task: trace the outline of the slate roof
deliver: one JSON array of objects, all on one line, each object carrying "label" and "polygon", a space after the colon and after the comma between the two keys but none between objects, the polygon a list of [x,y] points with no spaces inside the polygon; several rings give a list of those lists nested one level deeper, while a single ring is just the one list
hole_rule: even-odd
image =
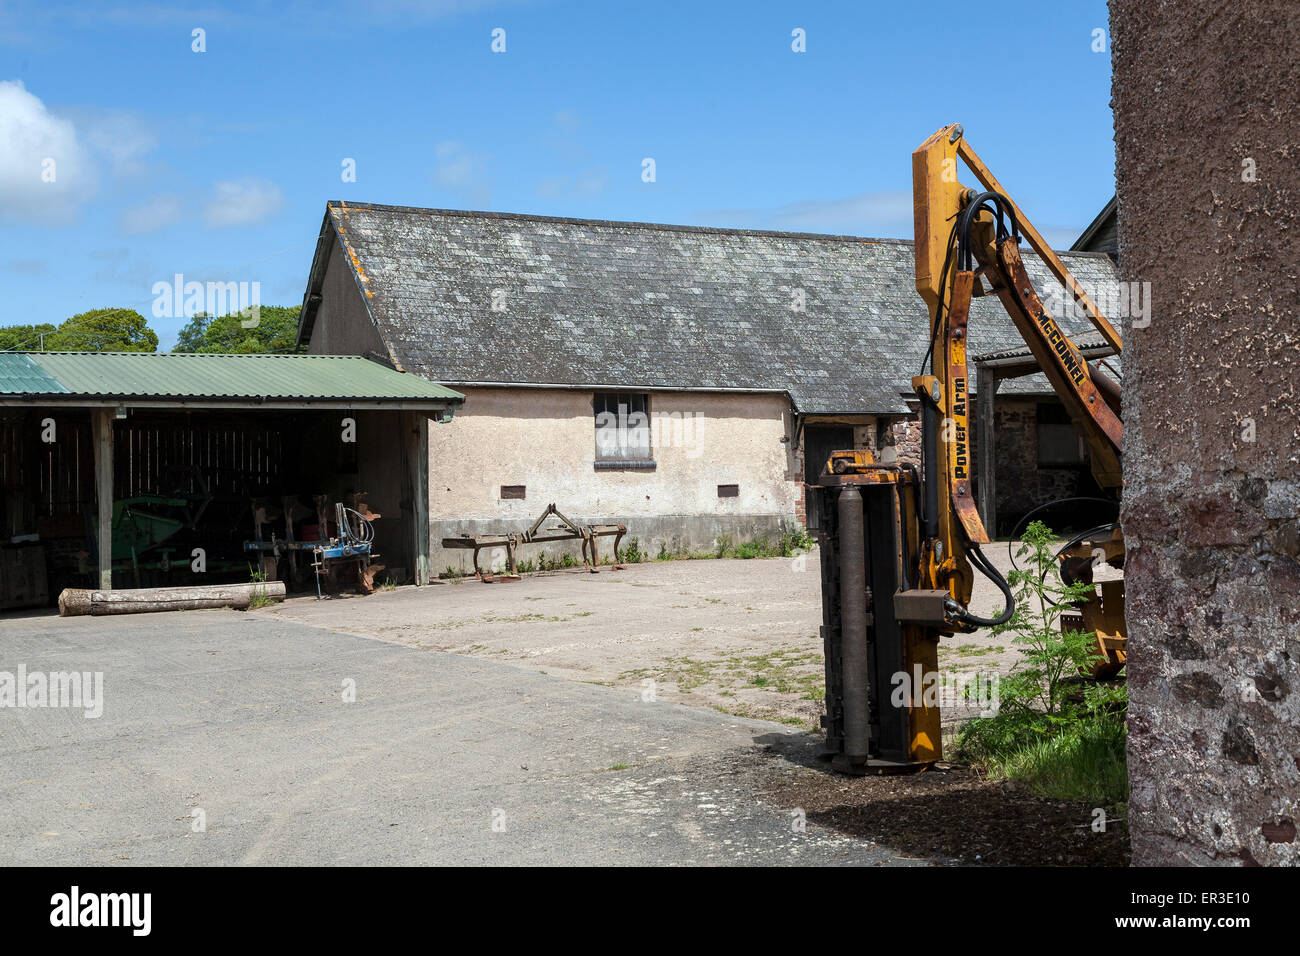
[{"label": "slate roof", "polygon": [[[334,202],[328,205],[321,236],[339,236],[370,314],[398,366],[450,385],[515,384],[786,391],[802,413],[900,413],[928,341],[928,312],[914,287],[912,242],[902,240],[601,221]],[[1021,346],[1023,342],[995,298],[975,300],[970,331],[971,355]],[[1101,286],[1118,281],[1114,266],[1103,254],[1065,253],[1061,258],[1095,298]],[[300,341],[309,341],[330,243],[321,241],[304,300]],[[1047,270],[1027,251],[1027,265],[1041,292],[1046,289]],[[504,291],[505,311],[492,311],[493,290]],[[790,308],[802,288],[806,311]]]}]

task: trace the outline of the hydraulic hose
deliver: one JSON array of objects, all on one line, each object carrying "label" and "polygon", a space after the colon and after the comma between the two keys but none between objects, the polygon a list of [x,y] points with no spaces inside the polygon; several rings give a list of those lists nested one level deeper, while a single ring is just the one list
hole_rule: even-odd
[{"label": "hydraulic hose", "polygon": [[993,582],[1003,594],[1005,606],[1001,614],[994,618],[984,618],[974,614],[954,601],[948,609],[958,620],[981,627],[996,627],[1008,622],[1016,610],[1016,600],[1006,579],[982,553],[978,545],[973,543],[968,543],[968,557],[972,565]]}]

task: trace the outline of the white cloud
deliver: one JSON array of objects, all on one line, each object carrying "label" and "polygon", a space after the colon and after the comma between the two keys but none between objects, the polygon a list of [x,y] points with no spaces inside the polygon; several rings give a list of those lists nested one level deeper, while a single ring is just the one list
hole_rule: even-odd
[{"label": "white cloud", "polygon": [[101,264],[91,276],[93,281],[107,284],[112,283],[135,287],[143,291],[151,287],[151,283],[158,277],[158,269],[144,260],[132,258],[131,250],[125,246],[112,248],[94,249],[88,253],[90,259]]},{"label": "white cloud", "polygon": [[24,275],[34,275],[46,272],[47,263],[40,259],[20,259],[4,263],[3,268],[7,271]]},{"label": "white cloud", "polygon": [[230,227],[248,225],[263,221],[277,211],[283,202],[283,196],[278,186],[267,180],[247,178],[236,181],[224,181],[214,184],[213,194],[204,211],[204,218],[208,225],[215,227]]},{"label": "white cloud", "polygon": [[21,81],[2,81],[0,85],[0,210],[14,218],[50,223],[67,222],[78,207],[95,193],[97,185],[96,171],[73,123],[50,113],[40,99],[26,90]]},{"label": "white cloud", "polygon": [[476,171],[474,160],[459,142],[445,141],[438,144],[435,148],[437,167],[435,171],[435,182],[444,188],[455,189],[467,186],[473,179]]},{"label": "white cloud", "polygon": [[72,114],[83,131],[85,140],[92,149],[108,157],[115,175],[136,175],[143,171],[142,159],[158,147],[158,136],[138,115],[125,110],[109,110],[105,111],[77,111]]},{"label": "white cloud", "polygon": [[556,112],[553,117],[554,126],[567,133],[574,133],[578,130],[580,123],[580,119],[576,111],[567,109]]},{"label": "white cloud", "polygon": [[479,206],[484,206],[491,202],[492,180],[486,169],[492,157],[472,152],[458,141],[441,141],[435,147],[436,164],[433,176],[436,185],[455,194],[463,200]]},{"label": "white cloud", "polygon": [[130,235],[158,231],[178,221],[183,215],[182,203],[179,197],[172,195],[159,195],[140,205],[125,210],[120,216],[119,225],[123,232]]},{"label": "white cloud", "polygon": [[911,237],[913,229],[913,198],[911,192],[900,190],[883,190],[834,199],[797,201],[769,208],[712,210],[703,215],[706,219],[757,228],[791,231],[886,237],[892,236]]},{"label": "white cloud", "polygon": [[586,198],[598,195],[605,191],[609,178],[608,171],[603,168],[594,168],[572,176],[565,175],[548,178],[539,182],[536,188],[538,195],[549,199],[572,198]]}]

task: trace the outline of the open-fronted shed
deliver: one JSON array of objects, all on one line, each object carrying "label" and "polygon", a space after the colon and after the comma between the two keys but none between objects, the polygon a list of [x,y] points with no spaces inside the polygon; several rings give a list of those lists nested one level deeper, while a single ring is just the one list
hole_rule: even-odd
[{"label": "open-fronted shed", "polygon": [[314,513],[313,499],[364,501],[378,515],[376,541],[390,572],[403,579],[428,580],[427,503],[427,421],[448,422],[464,397],[450,389],[363,356],[112,353],[0,353],[0,553],[6,573],[0,607],[43,603],[64,586],[113,586],[241,579],[268,569],[245,545],[263,530],[291,532],[294,512]]}]

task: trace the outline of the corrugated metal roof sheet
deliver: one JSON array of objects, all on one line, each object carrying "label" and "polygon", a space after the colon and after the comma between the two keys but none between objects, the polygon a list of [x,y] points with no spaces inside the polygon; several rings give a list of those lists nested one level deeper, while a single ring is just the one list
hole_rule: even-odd
[{"label": "corrugated metal roof sheet", "polygon": [[[1040,372],[1002,380],[998,394],[1019,393],[1050,394],[1054,391],[1046,376]],[[1122,358],[1111,352],[1105,340],[1096,335],[1075,337],[1071,340],[1082,351],[1105,350],[1104,359],[1115,373],[1121,369]],[[982,363],[1004,359],[1032,358],[1033,354],[1028,345],[974,356],[969,360],[972,368],[977,367]],[[1100,356],[1085,356],[1090,361]]]},{"label": "corrugated metal roof sheet", "polygon": [[[972,365],[995,360],[1011,358],[1026,358],[1032,356],[1032,350],[1026,345],[1017,348],[1013,348],[972,356],[969,360]],[[1083,350],[1101,349],[1110,347],[1105,340],[1097,336],[1086,337],[1078,336],[1071,339],[1076,348]]]},{"label": "corrugated metal roof sheet", "polygon": [[62,393],[68,390],[25,353],[0,353],[0,393]]},{"label": "corrugated metal roof sheet", "polygon": [[403,373],[361,356],[236,354],[46,352],[42,353],[0,353],[0,394],[61,394],[69,396],[168,399],[239,399],[325,401],[331,400],[462,401],[462,394],[414,375]]}]

